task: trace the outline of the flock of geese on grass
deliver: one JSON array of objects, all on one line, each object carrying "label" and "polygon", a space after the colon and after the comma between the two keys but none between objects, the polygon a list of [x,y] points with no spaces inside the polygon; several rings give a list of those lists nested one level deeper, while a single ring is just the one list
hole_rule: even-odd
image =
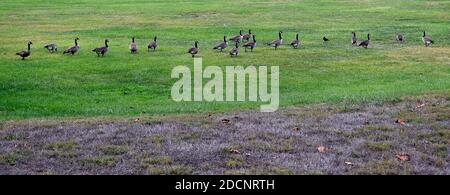
[{"label": "flock of geese on grass", "polygon": [[[238,55],[239,51],[239,45],[243,43],[242,47],[244,47],[246,53],[248,49],[252,52],[256,46],[257,42],[254,35],[250,29],[247,34],[242,34],[242,30],[240,30],[239,35],[234,36],[228,40],[226,36],[223,37],[223,41],[212,48],[216,50],[222,51],[228,47],[230,41],[235,43],[234,47],[229,51],[231,57]],[[351,43],[352,45],[356,45],[365,48],[369,47],[370,41],[370,34],[367,34],[367,40],[361,41],[358,45],[358,40],[355,32],[352,32]],[[94,52],[99,56],[104,56],[108,51],[109,46],[108,45],[109,40],[107,38],[104,43],[104,46],[98,47],[92,50]],[[80,50],[80,46],[78,44],[79,39],[78,36],[75,40],[75,45],[64,50],[63,54],[70,54],[74,55],[76,53]],[[278,34],[278,39],[277,39],[265,44],[275,48],[275,50],[283,43],[282,30]],[[28,44],[28,49],[20,52],[16,53],[16,55],[20,56],[23,60],[31,55],[31,47],[32,43],[31,40]],[[194,47],[190,48],[187,53],[188,53],[193,57],[199,53],[198,41],[194,41]],[[291,48],[298,49],[301,45],[301,43],[298,32],[295,39],[289,44],[293,47]],[[423,32],[422,40],[423,44],[427,47],[433,43],[433,40]],[[152,50],[155,51],[158,45],[156,35],[153,40],[147,45],[148,51]],[[134,54],[138,52],[138,47],[135,41],[134,36],[129,46],[130,52]],[[57,52],[58,49],[56,44],[52,43],[44,46],[48,51],[52,53]],[[396,34],[396,39],[398,42],[402,42],[405,40],[403,34]],[[328,42],[329,38],[323,37],[323,42]]]}]

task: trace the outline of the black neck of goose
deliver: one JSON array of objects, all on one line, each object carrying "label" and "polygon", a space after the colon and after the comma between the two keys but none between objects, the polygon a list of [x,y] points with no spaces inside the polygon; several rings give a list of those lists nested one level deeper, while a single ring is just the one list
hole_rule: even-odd
[{"label": "black neck of goose", "polygon": [[195,42],[195,48],[198,48],[198,44],[199,43]]},{"label": "black neck of goose", "polygon": [[224,42],[227,42],[226,37],[225,35],[224,38]]},{"label": "black neck of goose", "polygon": [[157,38],[155,35],[154,40],[156,43]]},{"label": "black neck of goose", "polygon": [[241,29],[239,34],[242,35],[242,31]]},{"label": "black neck of goose", "polygon": [[109,47],[108,44],[108,40],[105,40],[105,47]]},{"label": "black neck of goose", "polygon": [[296,34],[296,40],[299,40],[299,34]]},{"label": "black neck of goose", "polygon": [[75,39],[75,45],[78,46],[78,41],[77,43],[78,39]]},{"label": "black neck of goose", "polygon": [[132,41],[133,44],[135,42],[135,38],[133,36]]},{"label": "black neck of goose", "polygon": [[236,48],[238,48],[238,42],[235,43]]},{"label": "black neck of goose", "polygon": [[31,48],[30,45],[32,44],[28,43],[28,50],[29,52]]},{"label": "black neck of goose", "polygon": [[423,33],[423,37],[427,36],[426,35],[425,30]]},{"label": "black neck of goose", "polygon": [[252,34],[250,28],[249,30],[249,34]]},{"label": "black neck of goose", "polygon": [[370,40],[370,34],[368,34],[368,40]]},{"label": "black neck of goose", "polygon": [[281,41],[282,37],[281,32],[279,32],[279,38]]},{"label": "black neck of goose", "polygon": [[253,42],[256,42],[255,36],[253,34]]}]

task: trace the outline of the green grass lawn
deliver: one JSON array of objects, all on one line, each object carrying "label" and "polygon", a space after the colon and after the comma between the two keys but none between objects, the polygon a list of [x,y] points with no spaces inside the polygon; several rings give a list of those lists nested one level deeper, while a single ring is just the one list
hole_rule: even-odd
[{"label": "green grass lawn", "polygon": [[[198,40],[204,65],[257,65],[280,66],[280,102],[282,106],[328,102],[385,100],[432,91],[449,91],[450,85],[450,1],[374,1],[370,0],[328,1],[264,1],[244,2],[235,0],[215,1],[200,0],[196,1],[90,0],[60,1],[52,0],[1,0],[0,5],[0,120],[47,117],[132,116],[144,112],[148,114],[183,113],[259,108],[258,102],[225,103],[175,103],[170,96],[171,87],[176,80],[170,78],[171,69],[178,65],[193,66],[193,60],[186,52],[192,45],[194,40]],[[230,58],[228,52],[220,53],[212,50],[213,46],[222,40],[223,35],[231,36],[251,28],[260,44],[252,53],[244,53],[236,58]],[[285,44],[290,42],[299,32],[303,45],[300,49],[294,50],[285,45],[276,51],[262,44],[276,38],[279,30],[284,31]],[[372,35],[372,46],[368,50],[350,46],[351,31],[355,31],[360,39],[365,39],[368,32]],[[91,51],[94,47],[102,46],[105,38],[110,39],[110,52],[103,58],[99,58]],[[79,37],[81,49],[75,56],[62,55],[62,50],[73,45],[74,37]],[[33,41],[32,56],[24,61],[14,54],[25,48],[29,40]],[[421,36],[424,29],[437,43],[428,48],[422,47]],[[136,37],[141,52],[136,55],[129,54],[128,45],[132,36]],[[156,52],[147,53],[146,44],[156,35],[160,44]],[[51,42],[57,43],[61,52],[51,55],[42,46]],[[406,44],[397,44],[393,38],[398,31],[406,35]],[[324,35],[332,40],[326,45],[321,42]]]}]

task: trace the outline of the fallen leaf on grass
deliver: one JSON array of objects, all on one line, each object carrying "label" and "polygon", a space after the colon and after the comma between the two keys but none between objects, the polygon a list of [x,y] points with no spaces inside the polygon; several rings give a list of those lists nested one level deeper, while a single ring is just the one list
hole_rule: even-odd
[{"label": "fallen leaf on grass", "polygon": [[230,149],[230,153],[236,154],[240,154],[240,151],[236,149]]},{"label": "fallen leaf on grass", "polygon": [[405,125],[405,124],[404,120],[400,118],[401,119],[398,119],[394,122],[400,124],[401,125]]},{"label": "fallen leaf on grass", "polygon": [[325,152],[326,149],[325,146],[320,146],[316,149],[321,153]]},{"label": "fallen leaf on grass", "polygon": [[221,121],[222,123],[227,124],[231,122],[229,119],[222,119]]},{"label": "fallen leaf on grass", "polygon": [[425,106],[427,104],[425,102],[421,101],[417,101],[417,105],[416,108],[420,108]]},{"label": "fallen leaf on grass", "polygon": [[348,161],[344,162],[345,164],[350,166],[355,165],[351,162]]},{"label": "fallen leaf on grass", "polygon": [[410,156],[407,154],[400,154],[396,155],[396,158],[400,160],[401,161],[410,161]]}]

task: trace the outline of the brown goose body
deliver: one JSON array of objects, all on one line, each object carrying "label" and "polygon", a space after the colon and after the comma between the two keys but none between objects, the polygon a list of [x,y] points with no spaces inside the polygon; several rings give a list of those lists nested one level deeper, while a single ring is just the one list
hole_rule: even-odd
[{"label": "brown goose body", "polygon": [[359,46],[363,46],[362,47],[367,49],[368,45],[369,47],[370,41],[370,34],[368,34],[368,39],[360,43]]},{"label": "brown goose body", "polygon": [[21,51],[16,53],[16,55],[18,55],[23,58],[21,59],[23,60],[31,55],[31,46],[32,42],[30,42],[32,41],[28,42],[28,49],[26,50]]},{"label": "brown goose body", "polygon": [[150,42],[148,46],[148,51],[150,51],[150,49],[154,49],[152,50],[155,51],[157,47],[157,37],[155,36],[153,41]]},{"label": "brown goose body", "polygon": [[220,43],[213,48],[215,51],[216,49],[221,51],[222,53],[223,49],[227,48],[228,44],[228,41],[226,40],[226,36],[224,36],[223,40],[224,41]]},{"label": "brown goose body", "polygon": [[243,39],[242,30],[240,30],[239,35],[237,35],[229,39],[230,40],[235,42],[239,42]]},{"label": "brown goose body", "polygon": [[256,42],[255,35],[252,35],[253,40],[252,42],[248,42],[243,45],[244,49],[245,47],[245,51],[246,53],[248,48],[249,49],[251,50],[251,53],[254,48],[255,46],[256,48]]},{"label": "brown goose body", "polygon": [[278,47],[278,46],[282,45],[283,41],[282,34],[284,32],[280,31],[279,34],[279,39],[275,40],[274,40],[271,42],[267,44],[267,45],[271,46],[275,48],[275,51]]},{"label": "brown goose body", "polygon": [[301,44],[300,40],[299,39],[299,35],[297,32],[296,37],[296,39],[292,41],[290,45],[295,49],[297,49]]},{"label": "brown goose body", "polygon": [[244,34],[242,39],[247,41],[251,40],[249,39],[252,38],[252,34],[251,29],[249,29],[248,34]]},{"label": "brown goose body", "polygon": [[103,57],[106,52],[107,54],[109,46],[108,45],[109,40],[107,38],[105,41],[105,46],[101,47],[98,47],[92,50],[94,52],[99,56],[101,55]]},{"label": "brown goose body", "polygon": [[356,33],[354,32],[352,32],[352,36],[351,41],[352,45],[356,45],[357,44],[357,40]]},{"label": "brown goose body", "polygon": [[192,55],[192,57],[195,57],[196,53],[197,55],[199,50],[198,47],[198,41],[195,41],[194,46],[195,47],[190,48],[188,51],[188,53]]},{"label": "brown goose body", "polygon": [[51,43],[49,44],[44,46],[44,48],[46,48],[49,52],[54,53],[52,52],[57,52],[57,45],[53,43]]},{"label": "brown goose body", "polygon": [[79,47],[78,42],[79,38],[77,37],[74,42],[75,42],[75,45],[67,49],[62,53],[64,54],[69,53],[73,55],[80,49],[80,45]]},{"label": "brown goose body", "polygon": [[239,51],[238,46],[238,42],[236,42],[235,45],[236,46],[229,51],[231,52],[229,52],[231,57],[236,56],[238,55]]},{"label": "brown goose body", "polygon": [[132,37],[132,41],[129,46],[130,52],[133,53],[137,53],[138,49],[137,44],[135,42],[135,37]]},{"label": "brown goose body", "polygon": [[396,40],[399,42],[404,42],[404,35],[402,34],[396,34]]},{"label": "brown goose body", "polygon": [[434,41],[430,38],[432,37],[427,36],[425,30],[423,33],[422,40],[425,46],[426,47],[427,47],[434,43]]}]

